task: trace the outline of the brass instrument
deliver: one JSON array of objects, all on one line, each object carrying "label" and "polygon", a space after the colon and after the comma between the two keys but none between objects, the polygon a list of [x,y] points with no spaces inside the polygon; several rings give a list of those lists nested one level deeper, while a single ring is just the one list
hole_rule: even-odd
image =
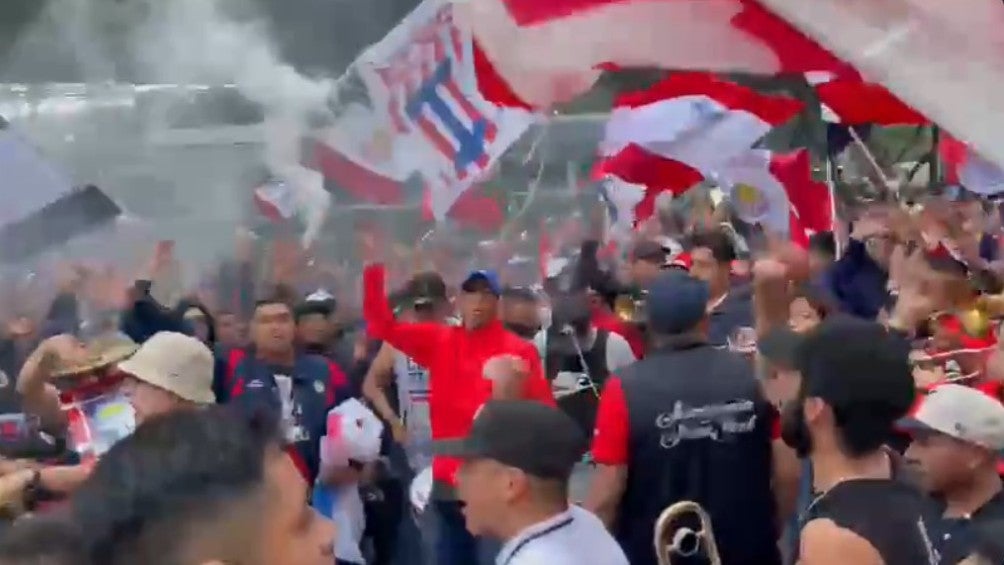
[{"label": "brass instrument", "polygon": [[[654,546],[659,565],[672,565],[674,555],[682,557],[692,557],[704,551],[710,565],[721,565],[722,561],[715,540],[710,517],[701,505],[692,501],[682,501],[671,505],[661,513],[655,524],[654,533]],[[700,523],[700,529],[696,531],[687,526],[678,525],[679,519],[688,515],[696,516]]]},{"label": "brass instrument", "polygon": [[991,330],[995,319],[1004,318],[1004,295],[980,295],[970,307],[958,310],[956,314],[965,333],[971,337],[980,338],[986,336]]},{"label": "brass instrument", "polygon": [[646,292],[638,294],[622,294],[616,297],[613,308],[618,318],[628,323],[637,324],[643,324],[646,320]]}]

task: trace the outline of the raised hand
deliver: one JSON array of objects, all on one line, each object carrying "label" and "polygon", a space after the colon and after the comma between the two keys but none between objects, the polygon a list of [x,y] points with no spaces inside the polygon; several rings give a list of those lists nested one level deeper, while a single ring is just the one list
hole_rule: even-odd
[{"label": "raised hand", "polygon": [[513,355],[498,355],[488,360],[485,364],[482,371],[484,378],[491,380],[493,384],[493,399],[517,399],[521,397],[525,380],[529,374],[529,367],[523,359]]}]

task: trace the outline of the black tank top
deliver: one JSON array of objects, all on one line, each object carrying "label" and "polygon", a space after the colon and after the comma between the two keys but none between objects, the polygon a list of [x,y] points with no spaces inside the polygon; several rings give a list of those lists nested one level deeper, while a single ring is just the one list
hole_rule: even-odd
[{"label": "black tank top", "polygon": [[939,561],[930,533],[933,506],[917,489],[901,481],[886,479],[856,479],[839,483],[814,501],[807,511],[803,525],[815,519],[827,519],[868,541],[880,555],[886,565],[936,565]]}]

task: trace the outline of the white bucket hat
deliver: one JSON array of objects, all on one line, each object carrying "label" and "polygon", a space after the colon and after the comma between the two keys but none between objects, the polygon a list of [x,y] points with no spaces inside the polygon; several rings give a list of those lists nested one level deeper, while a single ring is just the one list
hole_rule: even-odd
[{"label": "white bucket hat", "polygon": [[214,358],[209,348],[197,339],[180,333],[170,332],[161,332],[154,335],[139,348],[133,356],[119,365],[119,370],[132,376],[139,380],[172,393],[183,399],[200,404],[212,404],[217,401],[212,388],[214,368]]}]

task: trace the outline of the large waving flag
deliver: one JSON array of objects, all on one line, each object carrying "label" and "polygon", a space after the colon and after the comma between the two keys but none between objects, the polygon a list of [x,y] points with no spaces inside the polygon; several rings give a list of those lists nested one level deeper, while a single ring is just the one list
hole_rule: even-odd
[{"label": "large waving flag", "polygon": [[1000,112],[1001,94],[1004,89],[1004,36],[1004,5],[998,0],[876,0],[858,1],[836,0],[757,0],[763,5],[856,67],[871,80],[883,85],[901,100],[944,128],[965,139],[984,157],[1004,166],[1004,144],[1000,144],[1000,132],[1004,130],[1004,113]]},{"label": "large waving flag", "polygon": [[[505,224],[505,213],[497,199],[487,195],[482,187],[475,185],[462,193],[451,207],[447,215],[449,219],[453,221],[460,227],[477,231],[486,234],[497,233]],[[433,210],[432,191],[427,190],[424,195],[422,205],[423,218],[430,221],[436,219]]]},{"label": "large waving flag", "polygon": [[801,110],[803,104],[790,98],[766,96],[744,87],[717,79],[706,73],[678,73],[644,91],[622,95],[615,103],[600,150],[603,157],[597,166],[597,177],[614,176],[627,183],[646,186],[646,193],[636,210],[636,218],[641,221],[651,215],[656,194],[665,191],[680,194],[702,180],[704,176],[723,167],[732,159],[745,153],[774,127],[790,119]]},{"label": "large waving flag", "polygon": [[501,102],[512,95],[530,106],[544,107],[570,99],[587,90],[598,77],[601,68],[612,66],[772,74],[816,71],[843,72],[849,67],[753,0],[481,0],[457,3],[457,19],[470,30],[496,74],[503,79],[510,92],[485,92],[489,99]]},{"label": "large waving flag", "polygon": [[819,99],[831,121],[847,125],[876,124],[886,126],[927,124],[928,120],[921,114],[900,100],[883,86],[865,81],[859,76],[837,78],[819,83],[816,88]]},{"label": "large waving flag", "polygon": [[598,186],[601,201],[606,208],[608,223],[607,233],[612,240],[622,244],[628,242],[632,236],[637,219],[636,210],[646,196],[647,191],[645,186],[626,182],[616,177],[612,176],[601,181]]},{"label": "large waving flag", "polygon": [[488,102],[479,90],[475,74],[475,50],[470,34],[454,22],[454,6],[445,0],[425,0],[380,42],[367,49],[356,62],[358,72],[366,86],[373,105],[408,158],[408,165],[418,172],[431,190],[433,213],[437,219],[444,219],[453,205],[465,190],[484,175],[504,151],[523,134],[532,122],[534,116],[526,110],[500,107]]},{"label": "large waving flag", "polygon": [[272,222],[280,224],[295,218],[297,214],[297,205],[295,197],[287,183],[280,180],[271,179],[256,187],[253,192],[253,200],[260,214]]},{"label": "large waving flag", "polygon": [[374,204],[399,204],[407,200],[405,186],[414,171],[414,164],[408,161],[407,139],[397,136],[386,118],[361,102],[352,102],[345,107],[334,124],[315,133],[313,139],[309,140],[308,152],[310,164],[323,174],[329,191],[335,194],[342,192],[349,194],[356,201]]},{"label": "large waving flag", "polygon": [[833,221],[831,193],[826,185],[812,180],[808,151],[803,149],[793,153],[778,155],[766,150],[754,150],[736,158],[715,175],[722,186],[726,187],[729,201],[736,215],[745,222],[760,225],[776,233],[788,234],[794,242],[807,242],[807,237],[813,233],[831,230]]}]

